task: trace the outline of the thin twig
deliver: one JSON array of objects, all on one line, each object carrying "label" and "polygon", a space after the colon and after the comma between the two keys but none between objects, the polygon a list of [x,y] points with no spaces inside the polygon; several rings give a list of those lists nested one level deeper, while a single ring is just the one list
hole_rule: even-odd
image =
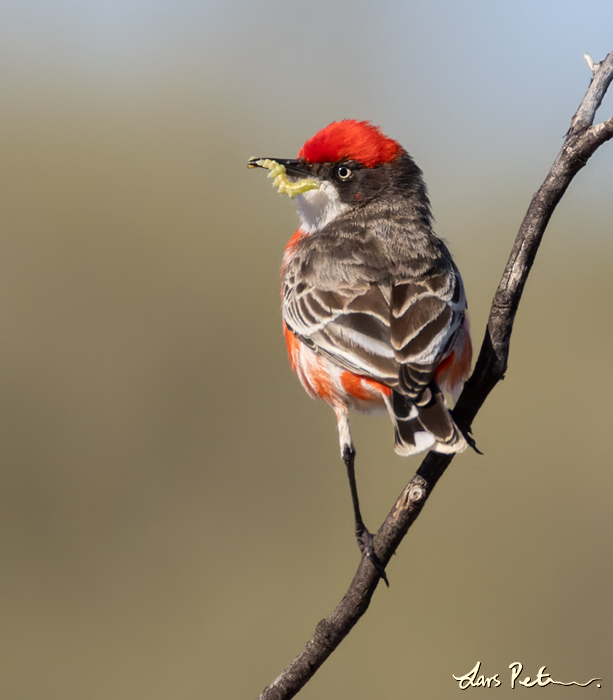
[{"label": "thin twig", "polygon": [[[573,178],[599,146],[613,137],[613,118],[593,126],[595,114],[613,78],[613,51],[598,65],[586,57],[593,74],[591,84],[575,115],[560,151],[543,184],[534,196],[521,226],[493,301],[484,339],[473,374],[467,382],[453,412],[455,421],[468,434],[474,419],[488,395],[505,374],[514,319],[525,285],[544,232],[554,210]],[[286,700],[293,697],[309,680],[366,611],[379,581],[379,576],[367,557],[363,557],[347,593],[332,613],[318,624],[313,636],[292,663],[261,693],[258,700]],[[375,537],[375,551],[380,561],[386,565],[412,524],[418,516],[434,487],[454,456],[430,452],[423,461],[416,474],[402,492]]]}]

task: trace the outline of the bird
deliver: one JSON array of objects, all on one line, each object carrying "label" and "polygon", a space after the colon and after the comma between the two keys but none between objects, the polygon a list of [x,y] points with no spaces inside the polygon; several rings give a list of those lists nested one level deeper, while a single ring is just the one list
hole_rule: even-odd
[{"label": "bird", "polygon": [[281,297],[283,328],[290,364],[308,395],[328,402],[336,416],[341,454],[347,470],[353,505],[356,537],[362,554],[368,556],[387,584],[386,574],[374,551],[372,534],[366,528],[360,510],[355,473],[355,451],[349,424],[349,410],[364,412],[387,410],[393,426],[395,452],[403,457],[430,450],[442,453],[461,453],[473,439],[455,424],[446,395],[455,401],[471,371],[472,351],[465,290],[461,275],[444,241],[434,233],[431,208],[423,174],[408,152],[371,122],[345,119],[331,123],[306,141],[295,159],[250,158],[247,166],[267,168],[279,191],[295,199],[300,225],[285,247],[281,271]]}]

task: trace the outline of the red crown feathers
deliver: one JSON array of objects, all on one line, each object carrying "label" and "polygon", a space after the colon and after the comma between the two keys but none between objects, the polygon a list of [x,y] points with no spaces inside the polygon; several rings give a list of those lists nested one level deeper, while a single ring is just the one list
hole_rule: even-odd
[{"label": "red crown feathers", "polygon": [[376,127],[366,121],[348,120],[342,120],[328,125],[307,141],[299,152],[299,157],[305,158],[307,162],[312,163],[334,162],[346,159],[354,160],[361,163],[368,168],[391,161],[401,149],[400,145],[395,141],[387,137]]}]

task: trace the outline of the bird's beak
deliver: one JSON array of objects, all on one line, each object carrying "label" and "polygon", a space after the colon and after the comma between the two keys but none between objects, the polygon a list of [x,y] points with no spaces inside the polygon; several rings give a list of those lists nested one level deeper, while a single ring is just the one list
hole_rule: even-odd
[{"label": "bird's beak", "polygon": [[295,159],[263,158],[253,157],[248,160],[247,167],[252,168],[260,167],[267,168],[268,166],[264,164],[273,161],[283,166],[286,170],[287,175],[293,177],[301,177],[308,176],[312,177],[312,174],[307,170],[303,161]]},{"label": "bird's beak", "polygon": [[248,167],[252,168],[261,167],[270,170],[269,177],[273,179],[273,186],[277,189],[280,194],[287,194],[291,198],[309,191],[319,189],[322,183],[321,179],[313,177],[306,168],[304,161],[283,159],[251,158],[248,162]]}]

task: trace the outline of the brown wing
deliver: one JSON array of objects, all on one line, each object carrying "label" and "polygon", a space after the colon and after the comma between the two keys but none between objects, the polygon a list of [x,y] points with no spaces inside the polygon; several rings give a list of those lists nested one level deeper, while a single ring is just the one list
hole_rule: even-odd
[{"label": "brown wing", "polygon": [[450,269],[421,277],[419,281],[409,281],[395,285],[392,290],[391,305],[391,343],[400,366],[399,387],[402,393],[414,399],[419,397],[424,388],[432,381],[434,371],[464,317],[466,302],[462,282],[454,265]]},{"label": "brown wing", "polygon": [[398,379],[399,367],[390,339],[390,324],[389,291],[376,284],[365,284],[351,290],[347,289],[332,291],[310,288],[303,284],[297,287],[286,286],[283,301],[283,315],[286,324],[301,340],[327,356],[340,366],[352,372],[372,377],[390,386],[396,386]]},{"label": "brown wing", "polygon": [[434,373],[438,363],[448,350],[456,332],[463,320],[466,304],[462,280],[451,262],[446,269],[437,268],[409,280],[393,283],[356,280],[349,286],[339,285],[334,291],[310,285],[307,276],[297,283],[291,273],[285,276],[283,295],[283,315],[286,324],[302,341],[340,366],[354,373],[371,377],[393,389],[387,405],[395,427],[395,448],[398,453],[405,455],[430,449],[453,453],[465,448],[466,443],[448,411],[444,397],[434,380]]},{"label": "brown wing", "polygon": [[452,270],[420,276],[418,280],[404,281],[397,284],[359,280],[350,287],[339,286],[335,291],[316,288],[303,279],[296,284],[292,275],[285,279],[283,297],[283,316],[288,327],[304,342],[350,371],[372,377],[415,399],[431,381],[436,363],[461,321],[465,305],[464,294],[459,276]]}]

